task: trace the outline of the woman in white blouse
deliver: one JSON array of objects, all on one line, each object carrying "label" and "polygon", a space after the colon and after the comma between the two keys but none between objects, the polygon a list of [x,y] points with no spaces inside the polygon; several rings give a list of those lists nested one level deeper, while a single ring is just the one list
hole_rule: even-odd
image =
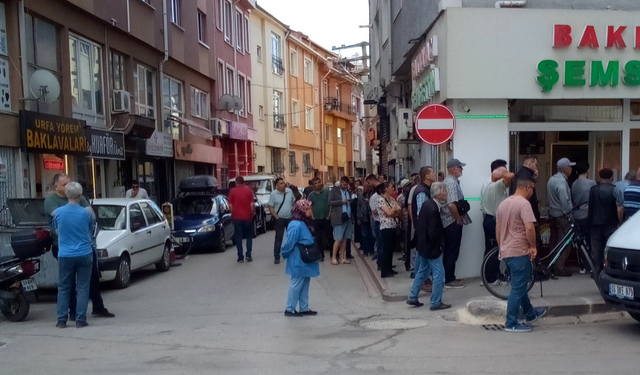
[{"label": "woman in white blouse", "polygon": [[377,202],[377,210],[379,214],[381,234],[382,234],[383,246],[382,258],[380,260],[381,278],[392,277],[398,273],[392,269],[393,253],[396,246],[396,229],[399,224],[399,218],[401,214],[401,207],[392,196],[394,189],[394,184],[391,182],[385,182],[377,186],[377,191],[381,198]]}]

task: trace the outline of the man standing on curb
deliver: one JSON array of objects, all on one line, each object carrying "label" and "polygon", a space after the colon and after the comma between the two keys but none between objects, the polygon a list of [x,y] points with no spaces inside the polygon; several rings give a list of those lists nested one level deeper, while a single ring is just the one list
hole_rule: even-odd
[{"label": "man standing on curb", "polygon": [[[547,184],[547,197],[549,204],[549,214],[551,221],[551,234],[549,242],[549,248],[553,249],[570,229],[570,223],[568,219],[565,215],[570,213],[572,209],[571,194],[568,182],[568,178],[571,174],[575,163],[566,158],[561,158],[557,163],[557,168],[558,172],[550,178]],[[553,274],[557,276],[566,277],[572,276],[571,271],[565,269],[565,262],[571,252],[572,246],[562,253],[554,266]]]},{"label": "man standing on curb", "polygon": [[613,170],[605,168],[599,171],[600,181],[598,185],[592,187],[589,192],[588,215],[590,238],[591,253],[595,269],[595,275],[599,274],[603,267],[605,246],[609,238],[615,231],[620,223],[622,223],[622,209],[618,206],[619,200],[619,192],[612,183],[613,177]]},{"label": "man standing on curb", "polygon": [[[588,204],[590,191],[592,187],[596,186],[596,182],[588,178],[589,164],[586,162],[579,162],[576,167],[578,175],[578,179],[573,184],[571,189],[573,206],[577,207],[574,212],[574,218],[581,232],[586,238],[587,244],[591,244],[591,235],[589,229],[589,220],[588,216],[589,210]],[[575,249],[578,253],[578,258],[581,274],[591,273],[591,270],[588,261],[579,249]]]},{"label": "man standing on curb", "polygon": [[349,177],[343,176],[340,181],[338,186],[333,188],[329,194],[329,200],[331,223],[333,227],[333,233],[334,243],[332,253],[332,265],[338,265],[339,263],[350,264],[350,260],[346,258],[346,253],[347,239],[352,238],[352,215],[350,201],[351,203],[351,195],[348,190],[349,182]]},{"label": "man standing on curb", "polygon": [[[413,193],[410,192],[409,211],[411,221],[414,223],[413,228],[414,230],[412,234],[412,244],[416,246],[416,238],[417,234],[415,230],[417,227],[417,222],[419,214],[424,203],[431,199],[432,197],[430,189],[436,178],[435,170],[429,166],[425,166],[420,169],[419,178],[420,176],[420,183],[415,186],[415,189],[411,188]],[[410,268],[414,270],[413,274],[415,278],[416,269],[415,264],[417,253],[414,246],[411,250]]]},{"label": "man standing on curb", "polygon": [[[444,285],[444,268],[442,260],[442,249],[443,245],[442,238],[443,229],[440,214],[440,208],[446,205],[448,192],[444,183],[438,183],[431,184],[431,193],[434,199],[428,199],[422,206],[416,221],[416,227],[420,229],[416,232],[417,242],[416,274],[411,291],[406,302],[408,304],[417,307],[425,305],[418,301],[419,294],[423,284],[431,274],[433,279],[433,284],[430,303],[430,311],[449,309],[451,305],[442,303],[442,296]],[[435,175],[431,168],[431,174]]]},{"label": "man standing on curb", "polygon": [[[100,272],[98,268],[98,263],[97,256],[95,252],[96,248],[95,237],[98,233],[93,233],[92,239],[93,255],[93,262],[90,280],[89,297],[92,303],[92,316],[108,318],[112,318],[116,316],[105,308],[101,294],[100,283]],[[65,187],[71,181],[67,174],[61,173],[55,175],[53,179],[53,186],[56,192],[48,196],[44,202],[44,208],[45,212],[50,218],[50,222],[52,225],[53,216],[53,212],[58,208],[64,206],[68,203],[68,199],[65,193]],[[53,242],[52,249],[52,253],[57,260],[58,258],[58,237],[56,229],[51,226],[51,231]],[[70,320],[75,320],[76,302],[77,304],[76,294],[71,293],[69,300]],[[81,207],[90,207],[88,201],[82,196],[79,203]],[[75,290],[75,283],[70,288]]]},{"label": "man standing on curb", "polygon": [[[228,197],[234,228],[234,237],[237,250],[237,263],[244,263],[245,258],[248,262],[252,262],[252,241],[254,233],[254,225],[253,221],[255,208],[254,197],[253,191],[244,184],[244,179],[241,175],[236,178],[236,186],[231,189]],[[246,239],[246,245],[247,249],[245,257],[243,251],[243,238]]]},{"label": "man standing on curb", "polygon": [[321,261],[324,261],[325,257],[325,252],[328,247],[330,241],[328,241],[331,235],[331,226],[328,218],[329,216],[329,204],[328,199],[329,195],[329,191],[324,188],[322,181],[318,176],[312,180],[314,189],[308,195],[306,199],[312,202],[312,206],[314,229],[314,235],[316,243],[322,254]]},{"label": "man standing on curb", "polygon": [[466,164],[454,158],[449,160],[447,164],[448,175],[443,182],[446,186],[448,192],[447,207],[441,211],[442,221],[444,228],[444,236],[445,240],[444,245],[443,262],[445,270],[445,288],[463,288],[467,285],[461,280],[455,278],[455,268],[459,255],[461,242],[462,238],[463,226],[471,224],[471,220],[467,213],[469,208],[468,204],[464,199],[459,180],[463,173],[463,168]]},{"label": "man standing on curb", "polygon": [[[532,271],[531,260],[535,258],[537,254],[535,230],[535,217],[528,200],[532,193],[535,184],[533,180],[519,179],[515,194],[502,202],[499,207],[496,214],[496,236],[500,251],[500,259],[505,261],[511,276],[511,289],[508,299],[505,332],[529,332],[533,329],[528,325],[533,323],[546,314],[546,308],[533,308],[527,293]],[[526,324],[517,322],[519,311],[521,307],[526,320]]]},{"label": "man standing on curb", "polygon": [[285,230],[290,222],[292,215],[292,211],[295,200],[293,193],[290,189],[286,187],[286,183],[283,178],[276,178],[276,189],[270,195],[268,205],[270,212],[275,223],[274,226],[275,230],[274,253],[274,264],[280,264],[280,251]]}]

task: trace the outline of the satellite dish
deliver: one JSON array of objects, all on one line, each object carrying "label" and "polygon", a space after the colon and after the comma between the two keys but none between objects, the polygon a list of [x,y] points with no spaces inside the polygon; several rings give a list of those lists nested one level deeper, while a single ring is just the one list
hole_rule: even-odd
[{"label": "satellite dish", "polygon": [[243,103],[241,98],[237,96],[233,96],[233,102],[234,100],[233,109],[235,111],[241,111],[243,108]]},{"label": "satellite dish", "polygon": [[220,101],[220,107],[225,110],[229,112],[233,112],[234,110],[234,98],[230,95],[226,94],[221,96]]},{"label": "satellite dish", "polygon": [[49,71],[40,69],[34,72],[31,76],[29,83],[31,94],[39,101],[50,103],[56,102],[59,98],[60,94],[60,85],[58,79]]}]

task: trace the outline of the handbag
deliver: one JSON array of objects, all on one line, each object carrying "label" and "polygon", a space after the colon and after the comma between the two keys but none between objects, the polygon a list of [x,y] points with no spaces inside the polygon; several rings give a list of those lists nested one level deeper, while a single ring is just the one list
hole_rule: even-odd
[{"label": "handbag", "polygon": [[470,211],[470,204],[464,199],[458,200],[460,201],[455,202],[459,215],[462,216],[466,214],[466,213]]},{"label": "handbag", "polygon": [[301,255],[301,260],[305,263],[312,263],[320,260],[322,255],[315,241],[312,245],[307,245],[297,244]]}]

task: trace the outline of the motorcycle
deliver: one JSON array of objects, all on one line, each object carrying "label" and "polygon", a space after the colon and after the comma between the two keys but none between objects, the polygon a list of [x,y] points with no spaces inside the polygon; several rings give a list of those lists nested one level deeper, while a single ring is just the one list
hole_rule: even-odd
[{"label": "motorcycle", "polygon": [[15,256],[0,257],[0,311],[9,321],[16,322],[24,320],[30,311],[30,303],[35,302],[35,292],[37,286],[32,277],[40,271],[40,260],[36,258],[50,250],[52,241],[49,231],[41,228],[23,231],[15,233],[11,236],[11,243]]}]

